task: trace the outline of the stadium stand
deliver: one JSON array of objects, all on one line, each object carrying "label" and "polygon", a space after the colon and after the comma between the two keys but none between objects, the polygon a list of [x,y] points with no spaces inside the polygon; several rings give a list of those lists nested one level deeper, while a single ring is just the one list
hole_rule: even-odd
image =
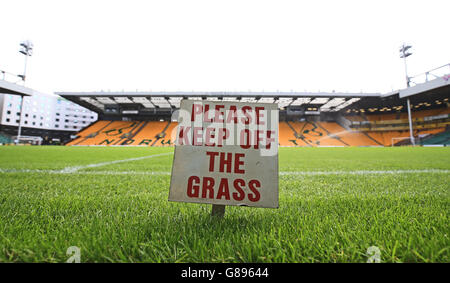
[{"label": "stadium stand", "polygon": [[[407,113],[395,113],[393,114],[374,114],[362,115],[350,116],[346,117],[353,122],[358,122],[368,121],[376,124],[379,123],[390,124],[395,123],[408,122],[408,117]],[[411,115],[414,122],[421,121],[426,117],[436,116],[446,114],[450,114],[450,108],[445,108],[441,109],[425,110],[417,111],[413,111]]]},{"label": "stadium stand", "polygon": [[11,137],[10,136],[3,133],[0,133],[0,144],[9,144],[13,143],[13,141]]},{"label": "stadium stand", "polygon": [[306,146],[306,145],[303,141],[299,141],[299,145],[296,140],[296,135],[297,135],[295,131],[288,122],[280,122],[279,125],[279,142],[280,146],[296,146],[301,145]]},{"label": "stadium stand", "polygon": [[[306,145],[313,146],[345,146],[345,144],[336,137],[330,134],[327,130],[322,127],[318,123],[307,121],[303,122],[290,122],[298,134],[298,139],[302,140]],[[335,123],[331,123],[334,124],[338,125]]]},{"label": "stadium stand", "polygon": [[[58,92],[64,104],[75,106],[60,108],[68,113],[55,112],[55,117],[45,117],[45,121],[34,121],[39,117],[25,113],[23,123],[16,116],[18,112],[12,111],[7,107],[20,108],[20,104],[0,104],[0,132],[10,136],[0,135],[0,144],[10,143],[20,133],[22,137],[19,142],[27,143],[39,140],[39,144],[49,145],[64,144],[71,146],[87,146],[91,145],[118,146],[124,145],[137,146],[173,146],[172,134],[178,123],[172,121],[183,100],[236,101],[254,103],[274,103],[278,105],[279,123],[279,146],[315,147],[366,146],[389,146],[439,142],[446,140],[442,138],[431,139],[435,136],[444,137],[450,126],[450,82],[447,75],[430,75],[432,79],[410,87],[386,93],[346,92],[291,92],[215,91],[209,92],[187,91],[130,91]],[[13,85],[4,85],[4,90],[11,95],[30,95],[34,92],[30,89],[18,89]],[[90,111],[91,115],[81,114],[76,106]],[[448,72],[448,64],[427,73],[442,69]],[[85,125],[99,119],[80,131],[80,125]],[[411,107],[411,127],[408,112],[407,107]],[[410,130],[414,136],[410,141]],[[22,126],[19,132],[19,122]]]},{"label": "stadium stand", "polygon": [[80,145],[89,138],[92,138],[96,136],[102,130],[111,123],[113,122],[111,121],[98,121],[80,131],[77,135],[79,137],[66,144],[69,145]]},{"label": "stadium stand", "polygon": [[[356,131],[351,131],[347,130],[336,122],[318,122],[306,121],[304,122],[290,122],[297,133],[296,145],[301,146],[301,145],[314,146],[379,146],[382,145],[364,133]],[[283,134],[282,133],[284,129],[280,125],[280,138]],[[281,141],[279,145],[283,145]]]},{"label": "stadium stand", "polygon": [[450,145],[450,130],[444,132],[434,135],[433,135],[428,138],[423,139],[421,142],[422,145]]},{"label": "stadium stand", "polygon": [[163,145],[159,142],[166,136],[165,131],[171,122],[152,121],[148,121],[141,131],[140,130],[128,145],[143,145],[156,146]]},{"label": "stadium stand", "polygon": [[[409,139],[409,126],[406,113],[398,113],[376,114],[367,114],[349,115],[345,116],[351,125],[346,127],[335,121],[309,121],[308,119],[300,121],[279,121],[279,146],[302,146],[306,147],[325,146],[390,146],[398,144],[404,145]],[[98,121],[79,132],[76,138],[66,145],[122,145],[145,146],[170,146],[174,144],[171,137],[172,131],[177,127],[177,122],[159,121]],[[446,128],[450,127],[450,107],[445,107],[437,109],[416,111],[412,114],[413,119],[414,137],[424,144],[436,144],[440,142],[447,142],[447,135]]]},{"label": "stadium stand", "polygon": [[[404,144],[403,140],[409,140],[409,123],[407,113],[401,112],[396,113],[382,114],[368,114],[360,113],[357,115],[352,115],[344,117],[351,123],[350,127],[353,129],[365,134],[378,143],[385,146],[389,146],[397,144]],[[414,132],[414,137],[420,141],[434,135],[444,132],[446,128],[450,125],[450,107],[442,107],[444,108],[421,110],[412,112],[412,120]]]},{"label": "stadium stand", "polygon": [[[171,121],[183,100],[273,103],[278,105],[280,121],[279,126],[279,146],[383,146],[419,144],[421,140],[430,140],[432,136],[439,135],[450,127],[450,84],[448,71],[449,63],[426,72],[425,81],[416,81],[405,89],[393,90],[387,93],[343,92],[272,91],[268,92],[248,91],[127,91],[57,92],[63,98],[97,113],[100,121],[80,132],[68,145],[102,145],[169,146],[173,144],[170,134],[177,125]],[[414,137],[410,141],[410,132]]]},{"label": "stadium stand", "polygon": [[170,137],[170,132],[176,125],[176,123],[153,121],[98,121],[79,132],[74,140],[66,144],[69,145],[133,145],[156,146],[163,146],[171,144]]},{"label": "stadium stand", "polygon": [[353,146],[380,146],[381,144],[376,141],[369,136],[362,132],[354,131],[349,131],[344,128],[336,123],[328,122],[322,122],[321,125],[326,129],[327,129],[330,134],[336,136],[336,138],[340,140],[344,145]]}]

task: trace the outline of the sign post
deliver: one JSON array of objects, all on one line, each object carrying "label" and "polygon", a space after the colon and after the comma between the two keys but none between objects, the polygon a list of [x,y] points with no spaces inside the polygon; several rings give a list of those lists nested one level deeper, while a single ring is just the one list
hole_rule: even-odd
[{"label": "sign post", "polygon": [[225,213],[225,207],[227,206],[223,205],[219,205],[213,204],[212,206],[212,210],[211,215],[214,216],[223,217]]},{"label": "sign post", "polygon": [[235,102],[227,101],[208,101],[182,100],[178,119],[179,123],[176,131],[174,160],[172,170],[169,201],[200,203],[212,204],[212,215],[223,217],[226,205],[278,208],[278,108],[276,104]]}]

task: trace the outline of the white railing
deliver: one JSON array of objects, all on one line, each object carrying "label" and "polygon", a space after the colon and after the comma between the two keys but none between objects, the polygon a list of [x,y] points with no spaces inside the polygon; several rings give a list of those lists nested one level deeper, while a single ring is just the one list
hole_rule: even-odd
[{"label": "white railing", "polygon": [[23,81],[23,75],[18,75],[2,70],[0,70],[0,79],[3,80],[15,83],[16,84],[19,82]]},{"label": "white railing", "polygon": [[409,76],[410,83],[416,85],[427,82],[434,79],[439,78],[443,78],[449,81],[450,77],[450,63],[433,69],[423,73],[410,77]]}]

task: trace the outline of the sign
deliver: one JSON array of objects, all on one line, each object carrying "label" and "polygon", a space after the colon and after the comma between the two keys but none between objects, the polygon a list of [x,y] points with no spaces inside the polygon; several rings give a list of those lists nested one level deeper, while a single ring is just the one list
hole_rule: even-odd
[{"label": "sign", "polygon": [[238,102],[182,100],[178,117],[178,125],[175,138],[175,152],[170,185],[169,201],[204,203],[219,205],[227,205],[278,208],[278,108],[276,104],[262,103],[244,103]]}]

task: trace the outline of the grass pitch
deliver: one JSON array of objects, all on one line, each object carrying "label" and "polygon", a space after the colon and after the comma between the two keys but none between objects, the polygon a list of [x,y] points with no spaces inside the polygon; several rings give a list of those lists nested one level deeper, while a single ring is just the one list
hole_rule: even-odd
[{"label": "grass pitch", "polygon": [[[225,218],[219,221],[210,217],[211,205],[205,205],[167,202],[173,148],[0,147],[0,262],[65,262],[69,257],[66,253],[69,246],[80,247],[82,262],[364,262],[368,260],[367,249],[373,245],[380,249],[381,262],[449,262],[450,148],[280,148],[280,209],[268,209],[241,207],[227,207]],[[150,158],[140,158],[157,154]]]}]

